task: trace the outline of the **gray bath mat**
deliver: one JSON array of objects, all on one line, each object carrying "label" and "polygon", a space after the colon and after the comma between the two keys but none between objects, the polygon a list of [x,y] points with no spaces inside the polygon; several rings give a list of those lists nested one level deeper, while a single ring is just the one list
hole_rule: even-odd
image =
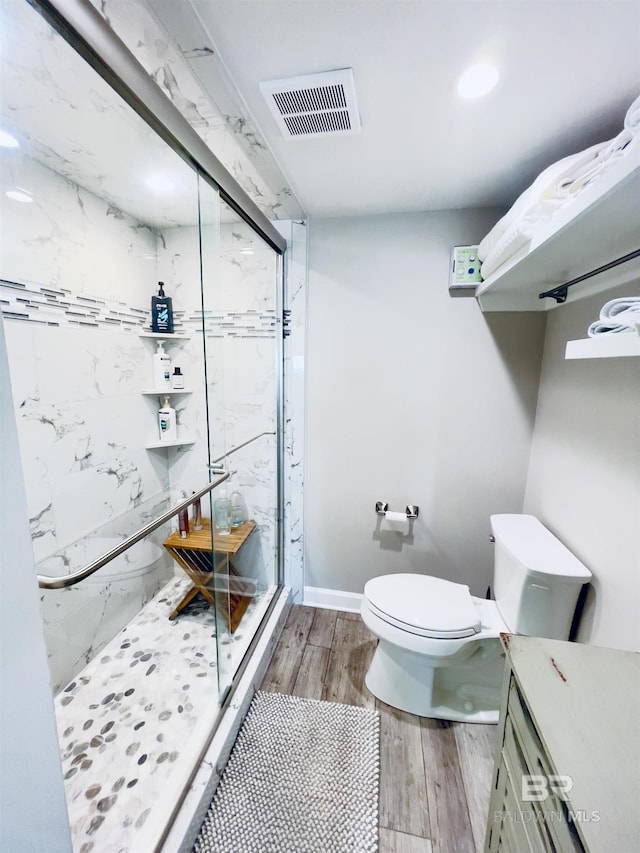
[{"label": "gray bath mat", "polygon": [[379,728],[379,713],[375,711],[336,703],[305,699],[274,693],[257,692],[240,731],[194,848],[194,853],[375,853],[378,849]]}]

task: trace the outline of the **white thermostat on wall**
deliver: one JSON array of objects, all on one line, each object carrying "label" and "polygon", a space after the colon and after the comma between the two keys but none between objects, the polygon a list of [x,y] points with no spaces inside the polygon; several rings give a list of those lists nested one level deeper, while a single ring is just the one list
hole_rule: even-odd
[{"label": "white thermostat on wall", "polygon": [[458,246],[453,248],[451,258],[449,289],[451,295],[473,295],[477,286],[482,280],[480,272],[480,262],[478,258],[478,246]]}]

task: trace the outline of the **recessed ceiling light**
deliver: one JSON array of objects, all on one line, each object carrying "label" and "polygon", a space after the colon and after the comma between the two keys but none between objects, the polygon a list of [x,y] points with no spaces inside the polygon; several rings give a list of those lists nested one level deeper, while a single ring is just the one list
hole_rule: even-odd
[{"label": "recessed ceiling light", "polygon": [[19,148],[20,144],[16,138],[12,135],[6,131],[0,129],[0,147],[13,149],[14,148]]},{"label": "recessed ceiling light", "polygon": [[246,255],[253,255],[255,251],[251,248],[245,247],[240,249],[240,253]]},{"label": "recessed ceiling light", "polygon": [[460,77],[457,84],[457,91],[460,97],[471,99],[480,97],[486,94],[494,88],[497,83],[499,75],[497,69],[493,66],[487,63],[480,63],[469,67]]},{"label": "recessed ceiling light", "polygon": [[6,191],[6,196],[11,199],[23,203],[29,203],[33,202],[33,196],[31,192],[20,187],[15,187],[14,189]]}]

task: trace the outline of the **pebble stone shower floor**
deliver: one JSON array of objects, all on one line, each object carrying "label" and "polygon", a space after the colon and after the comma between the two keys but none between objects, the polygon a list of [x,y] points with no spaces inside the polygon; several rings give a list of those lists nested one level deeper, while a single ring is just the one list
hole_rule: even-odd
[{"label": "pebble stone shower floor", "polygon": [[[164,791],[199,718],[204,714],[215,716],[218,706],[217,668],[214,613],[199,597],[173,622],[167,618],[190,584],[187,578],[172,579],[136,616],[54,699],[74,853],[140,853],[135,843],[161,791]],[[233,643],[242,639],[242,625],[234,636]],[[242,623],[249,624],[253,602]]]}]

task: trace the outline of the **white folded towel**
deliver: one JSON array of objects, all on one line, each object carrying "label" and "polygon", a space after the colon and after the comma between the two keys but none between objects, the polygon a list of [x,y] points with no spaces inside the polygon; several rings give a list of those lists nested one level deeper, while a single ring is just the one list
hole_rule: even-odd
[{"label": "white folded towel", "polygon": [[624,155],[628,155],[631,149],[640,146],[640,132],[635,132],[625,128],[612,140],[607,145],[598,155],[597,162],[593,170],[594,174],[608,168],[614,162]]},{"label": "white folded towel", "polygon": [[640,134],[640,95],[631,105],[625,117],[624,124],[625,129],[636,135]]},{"label": "white folded towel", "polygon": [[640,331],[640,297],[626,297],[611,300],[605,304],[601,310],[599,319],[591,324],[588,329],[588,337],[595,337],[602,334],[615,334]]},{"label": "white folded towel", "polygon": [[600,312],[600,319],[606,321],[615,318],[616,322],[620,322],[620,315],[627,312],[636,313],[640,312],[640,296],[631,296],[613,299],[604,304]]},{"label": "white folded towel", "polygon": [[527,218],[519,222],[514,223],[496,242],[491,251],[481,263],[481,275],[484,280],[490,277],[492,273],[505,263],[523,247],[531,243],[533,226]]},{"label": "white folded towel", "polygon": [[[495,225],[479,244],[478,256],[481,261],[486,261],[506,232],[517,222],[528,215],[537,220],[552,216],[555,211],[573,198],[616,160],[631,148],[640,145],[640,96],[630,106],[625,117],[623,130],[612,140],[595,145],[583,151],[567,157],[547,167],[517,199],[509,210]],[[544,210],[534,210],[541,203],[545,204]]]},{"label": "white folded towel", "polygon": [[599,165],[598,154],[612,143],[607,141],[556,162],[543,171],[529,188],[521,194],[510,209],[496,224],[480,243],[478,250],[478,256],[483,262],[493,250],[500,239],[512,225],[530,213],[542,199],[553,202],[554,199],[564,199],[570,192],[570,183]]},{"label": "white folded towel", "polygon": [[610,334],[627,333],[636,331],[640,331],[640,315],[636,314],[636,322],[627,324],[617,324],[611,321],[607,322],[599,320],[592,323],[588,328],[588,337],[595,337],[604,334]]}]

